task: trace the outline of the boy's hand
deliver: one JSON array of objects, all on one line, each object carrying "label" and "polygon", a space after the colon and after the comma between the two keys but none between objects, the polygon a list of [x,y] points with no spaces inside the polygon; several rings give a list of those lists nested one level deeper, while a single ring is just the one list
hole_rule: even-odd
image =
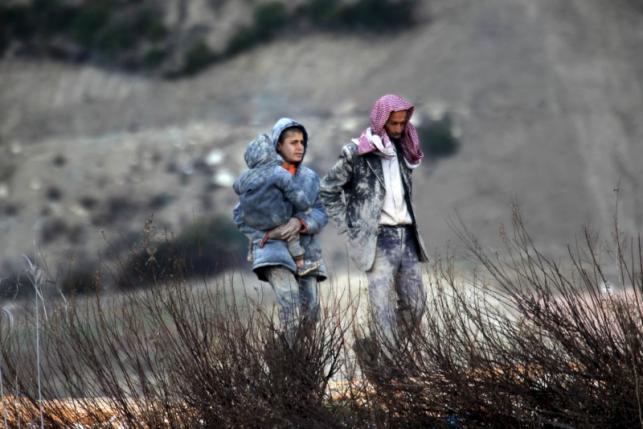
[{"label": "boy's hand", "polygon": [[277,239],[281,240],[288,241],[295,237],[299,232],[301,228],[301,223],[299,219],[292,217],[287,222],[272,229],[267,231],[259,244],[261,249],[269,239]]},{"label": "boy's hand", "polygon": [[279,227],[283,228],[282,234],[283,240],[288,241],[294,239],[296,235],[300,232],[301,227],[301,223],[298,218],[292,217],[284,224]]}]

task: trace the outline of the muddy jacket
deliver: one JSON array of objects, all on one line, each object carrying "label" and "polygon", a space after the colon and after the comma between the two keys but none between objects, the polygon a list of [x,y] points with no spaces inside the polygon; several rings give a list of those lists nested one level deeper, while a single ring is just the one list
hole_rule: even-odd
[{"label": "muddy jacket", "polygon": [[244,156],[249,169],[242,174],[233,185],[234,190],[240,197],[239,204],[244,223],[255,229],[266,231],[276,227],[288,221],[292,216],[294,212],[303,212],[309,209],[313,203],[308,197],[318,195],[318,185],[307,194],[297,187],[290,173],[281,166],[282,160],[276,152],[270,137],[262,133],[249,144]]},{"label": "muddy jacket", "polygon": [[[300,242],[305,250],[304,258],[322,262],[317,275],[318,281],[327,278],[326,269],[322,256],[321,247],[318,235],[329,220],[319,197],[319,177],[314,171],[300,163],[292,179],[295,186],[303,192],[309,200],[313,202],[311,208],[305,211],[294,211],[292,215],[302,220],[306,226],[306,232],[300,233]],[[286,241],[280,240],[268,240],[263,248],[259,247],[259,243],[263,237],[264,232],[250,226],[244,222],[239,203],[233,211],[234,222],[237,226],[248,238],[251,244],[251,250],[252,268],[260,280],[267,281],[264,269],[273,266],[283,266],[296,273],[296,266],[292,257],[288,250]],[[271,139],[274,149],[282,132],[286,129],[295,126],[301,127],[304,133],[304,144],[307,148],[308,141],[307,134],[302,125],[289,118],[282,118],[274,125]]]},{"label": "muddy jacket", "polygon": [[[329,216],[337,223],[340,233],[347,233],[352,257],[360,270],[369,271],[374,263],[380,217],[384,201],[385,189],[383,171],[380,157],[374,153],[358,155],[356,143],[349,143],[343,147],[339,159],[323,179],[321,184],[320,195]],[[416,218],[412,203],[412,188],[411,171],[404,162],[399,162],[407,206],[413,221],[414,230],[418,245],[418,258],[423,262],[428,260],[425,248],[417,226]]]}]

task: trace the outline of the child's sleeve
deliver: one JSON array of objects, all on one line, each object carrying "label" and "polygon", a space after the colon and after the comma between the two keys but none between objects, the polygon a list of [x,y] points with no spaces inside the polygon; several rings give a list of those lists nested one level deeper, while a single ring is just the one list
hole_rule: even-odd
[{"label": "child's sleeve", "polygon": [[280,173],[277,184],[287,200],[292,203],[295,209],[294,212],[306,211],[313,205],[313,201],[311,201],[301,188],[295,185],[295,183],[291,175],[287,171],[283,170],[284,175]]}]

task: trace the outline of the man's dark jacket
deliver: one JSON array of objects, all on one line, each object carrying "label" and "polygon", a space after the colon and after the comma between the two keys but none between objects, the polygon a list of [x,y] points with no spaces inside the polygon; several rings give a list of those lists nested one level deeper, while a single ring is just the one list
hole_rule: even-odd
[{"label": "man's dark jacket", "polygon": [[[350,254],[361,271],[369,271],[374,263],[379,225],[379,221],[384,201],[385,187],[383,171],[380,156],[374,153],[360,155],[357,151],[357,145],[353,142],[344,146],[338,160],[321,182],[320,196],[329,217],[335,221],[340,231],[348,234]],[[428,258],[417,224],[416,216],[412,203],[412,189],[411,170],[404,161],[402,156],[398,156],[401,175],[404,187],[407,206],[413,220],[413,227],[418,245],[418,257],[421,262],[426,262]]]}]

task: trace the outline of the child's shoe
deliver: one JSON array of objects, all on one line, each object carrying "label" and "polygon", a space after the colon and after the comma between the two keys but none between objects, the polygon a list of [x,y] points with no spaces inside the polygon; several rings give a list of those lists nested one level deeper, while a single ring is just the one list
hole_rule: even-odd
[{"label": "child's shoe", "polygon": [[300,278],[301,277],[305,276],[319,269],[320,267],[320,262],[316,261],[304,260],[304,264],[302,267],[298,267],[297,270],[297,274]]}]

